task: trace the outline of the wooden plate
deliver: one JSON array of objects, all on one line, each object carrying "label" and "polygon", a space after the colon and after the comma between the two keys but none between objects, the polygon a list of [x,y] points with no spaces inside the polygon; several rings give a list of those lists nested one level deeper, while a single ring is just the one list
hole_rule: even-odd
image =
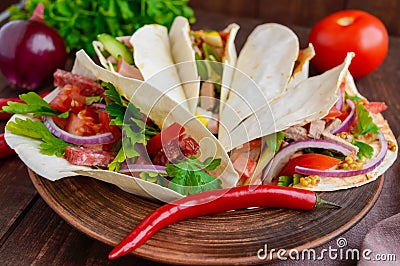
[{"label": "wooden plate", "polygon": [[[140,257],[164,263],[207,265],[260,264],[268,261],[258,259],[257,252],[267,244],[268,250],[289,249],[295,248],[299,251],[306,248],[313,248],[321,245],[336,237],[356,224],[371,208],[377,199],[382,188],[383,182],[383,176],[379,179],[361,187],[341,191],[320,193],[322,198],[341,204],[341,209],[322,208],[310,212],[279,209],[257,209],[236,211],[201,217],[176,223],[160,231],[141,247],[136,250],[133,254]],[[45,201],[64,219],[74,227],[91,237],[110,245],[114,246],[133,229],[135,225],[153,210],[160,206],[160,203],[147,200],[125,192],[115,186],[85,177],[72,177],[53,182],[39,176],[29,169],[29,174],[33,183]]]}]

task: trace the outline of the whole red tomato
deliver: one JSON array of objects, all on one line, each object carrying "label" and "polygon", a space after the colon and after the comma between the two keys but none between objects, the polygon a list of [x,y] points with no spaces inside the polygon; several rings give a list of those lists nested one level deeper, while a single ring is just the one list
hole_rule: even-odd
[{"label": "whole red tomato", "polygon": [[310,33],[308,41],[313,44],[316,54],[312,61],[313,66],[319,71],[323,72],[342,63],[347,53],[351,51],[356,54],[350,66],[350,72],[356,78],[362,77],[374,71],[383,61],[388,51],[388,33],[383,23],[376,17],[366,12],[358,10],[343,10],[330,15],[318,22],[313,28]]}]

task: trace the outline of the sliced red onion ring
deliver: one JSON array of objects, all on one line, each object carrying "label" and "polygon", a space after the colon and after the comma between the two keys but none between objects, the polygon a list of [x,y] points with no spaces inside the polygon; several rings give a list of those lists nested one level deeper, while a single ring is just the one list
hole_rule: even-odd
[{"label": "sliced red onion ring", "polygon": [[114,138],[112,134],[112,133],[109,132],[101,134],[90,136],[80,136],[74,135],[63,130],[57,126],[51,117],[45,117],[43,122],[52,134],[61,139],[69,143],[75,144],[78,145],[92,145],[105,144],[113,142]]},{"label": "sliced red onion ring", "polygon": [[163,174],[167,174],[165,166],[148,164],[149,165],[137,164],[129,164],[127,165],[121,166],[120,170],[119,171],[120,173],[137,172],[153,172]]},{"label": "sliced red onion ring", "polygon": [[344,106],[344,101],[343,94],[340,88],[338,90],[338,94],[339,98],[337,102],[336,103],[336,109],[340,111],[342,111],[342,110]]},{"label": "sliced red onion ring", "polygon": [[340,125],[340,126],[333,130],[331,133],[334,134],[340,133],[347,130],[351,125],[354,121],[356,117],[356,108],[354,102],[350,100],[346,100],[347,103],[351,109],[351,110],[349,114],[346,118]]},{"label": "sliced red onion ring", "polygon": [[346,156],[354,154],[350,148],[336,142],[328,140],[316,139],[312,139],[310,140],[301,140],[293,142],[284,147],[275,155],[273,159],[266,168],[263,175],[264,183],[268,183],[273,180],[271,179],[278,175],[284,165],[286,165],[292,155],[298,151],[307,148],[321,148],[335,151],[341,153]]},{"label": "sliced red onion ring", "polygon": [[105,110],[106,108],[106,104],[100,103],[93,103],[91,106],[95,107],[99,109]]},{"label": "sliced red onion ring", "polygon": [[381,147],[380,151],[377,156],[366,163],[362,169],[352,170],[319,170],[296,166],[294,170],[298,173],[306,175],[317,175],[321,177],[344,177],[355,176],[367,173],[373,170],[379,166],[385,158],[388,148],[387,141],[386,141],[382,132],[379,132],[379,135],[378,135]]}]

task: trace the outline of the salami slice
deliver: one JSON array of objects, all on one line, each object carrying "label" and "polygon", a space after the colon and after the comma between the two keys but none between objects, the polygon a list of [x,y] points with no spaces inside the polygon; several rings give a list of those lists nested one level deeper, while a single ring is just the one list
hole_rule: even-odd
[{"label": "salami slice", "polygon": [[104,90],[100,84],[89,78],[83,76],[59,69],[57,69],[53,76],[54,76],[54,86],[59,87],[63,87],[68,84],[70,84],[80,88],[80,91],[81,95],[86,96],[99,96],[103,94]]},{"label": "salami slice", "polygon": [[83,166],[90,166],[107,167],[109,163],[111,163],[116,156],[116,152],[111,152],[91,149],[79,147],[75,147],[67,146],[65,152],[64,156],[66,160],[68,160],[71,164]]}]

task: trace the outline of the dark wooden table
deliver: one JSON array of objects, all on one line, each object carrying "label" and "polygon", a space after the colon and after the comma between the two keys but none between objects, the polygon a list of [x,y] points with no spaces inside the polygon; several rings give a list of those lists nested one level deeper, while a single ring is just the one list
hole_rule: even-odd
[{"label": "dark wooden table", "polygon": [[[127,256],[115,262],[108,262],[107,257],[111,247],[92,239],[73,228],[58,216],[42,199],[33,186],[29,178],[26,167],[17,156],[0,160],[0,265],[148,265],[162,265],[153,262],[144,260],[131,256]],[[390,124],[395,135],[398,140],[400,125],[398,115],[400,111],[400,57],[400,38],[391,37],[389,54],[380,68],[368,76],[357,81],[358,87],[361,93],[372,100],[385,101],[389,108],[384,114]],[[382,193],[376,204],[366,216],[355,226],[343,235],[348,240],[349,248],[361,248],[363,238],[370,228],[380,221],[395,214],[400,212],[400,193],[398,176],[400,164],[397,160],[394,166],[387,172]],[[236,18],[197,11],[198,21],[194,28],[208,28],[221,29],[233,21],[241,26],[237,39],[237,47],[240,49],[251,30],[262,21],[248,18]],[[7,85],[4,77],[0,75],[0,97],[15,97],[18,93]],[[305,41],[309,31],[307,28],[293,27],[301,41],[301,47],[306,47]],[[358,262],[354,260],[333,260],[326,261],[324,265],[353,265]],[[0,134],[4,131],[5,121],[0,121]],[[334,245],[335,239],[323,246]]]}]

